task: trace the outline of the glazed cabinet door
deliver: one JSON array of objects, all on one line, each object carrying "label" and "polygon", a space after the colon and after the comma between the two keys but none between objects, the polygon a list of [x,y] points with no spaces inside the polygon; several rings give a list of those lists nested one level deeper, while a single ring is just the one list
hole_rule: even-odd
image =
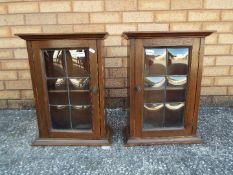
[{"label": "glazed cabinet door", "polygon": [[38,119],[39,129],[43,137],[72,138],[78,138],[93,139],[98,138],[100,134],[99,113],[99,98],[97,58],[97,49],[95,40],[50,40],[46,41],[32,41],[33,57],[33,62],[35,78],[36,95],[38,95],[37,108],[39,108],[40,114]]},{"label": "glazed cabinet door", "polygon": [[157,38],[155,39],[136,39],[135,70],[135,89],[136,93],[135,98],[136,103],[134,107],[135,111],[135,123],[136,137],[145,137],[168,136],[190,135],[192,132],[194,112],[196,84],[197,79],[198,61],[200,42],[200,38],[165,38],[161,39]]}]

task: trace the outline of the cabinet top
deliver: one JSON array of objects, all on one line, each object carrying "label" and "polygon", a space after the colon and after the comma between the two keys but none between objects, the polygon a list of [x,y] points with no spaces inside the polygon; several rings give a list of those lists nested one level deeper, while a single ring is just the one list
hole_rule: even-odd
[{"label": "cabinet top", "polygon": [[141,39],[148,38],[165,37],[205,37],[217,31],[181,31],[163,32],[152,32],[148,31],[146,32],[125,32],[121,35],[126,39]]},{"label": "cabinet top", "polygon": [[47,40],[56,39],[105,39],[107,37],[108,33],[106,32],[101,32],[97,33],[39,33],[21,34],[16,34],[14,35],[18,36],[23,39],[29,41]]}]

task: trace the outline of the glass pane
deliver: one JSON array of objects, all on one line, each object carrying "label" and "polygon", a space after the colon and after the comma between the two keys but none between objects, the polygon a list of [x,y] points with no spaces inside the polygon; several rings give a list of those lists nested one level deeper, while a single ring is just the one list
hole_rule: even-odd
[{"label": "glass pane", "polygon": [[94,50],[90,48],[90,49],[85,48],[83,49],[74,49],[66,50],[67,65],[68,77],[69,91],[71,110],[71,118],[73,130],[74,129],[88,130],[92,129],[92,108],[90,92],[89,90],[90,86],[90,63],[89,56],[90,54],[94,54],[95,52]]},{"label": "glass pane", "polygon": [[165,93],[164,89],[166,82],[166,78],[164,77],[145,77],[144,80],[144,102],[147,103],[154,103],[163,102],[165,97]]},{"label": "glass pane", "polygon": [[163,76],[159,77],[145,77],[144,82],[145,87],[149,87],[160,88],[164,88],[165,86],[166,80],[167,79]]},{"label": "glass pane", "polygon": [[171,75],[187,75],[188,68],[188,64],[189,50],[188,48],[168,48],[168,67],[168,74]]},{"label": "glass pane", "polygon": [[171,76],[167,76],[168,87],[186,87],[187,80],[187,76],[186,75],[180,76],[175,75]]},{"label": "glass pane", "polygon": [[82,77],[80,78],[71,78],[67,79],[69,80],[69,89],[72,90],[77,90],[81,89],[85,90],[89,90],[89,88],[90,78],[88,77]]},{"label": "glass pane", "polygon": [[166,103],[165,106],[165,116],[166,114],[165,121],[165,127],[181,127],[183,124],[183,119],[184,107],[184,103],[180,102],[182,103]]},{"label": "glass pane", "polygon": [[49,101],[49,107],[52,125],[53,129],[67,129],[88,130],[92,130],[92,108],[90,92],[89,90],[90,86],[90,75],[89,54],[95,54],[95,50],[86,48],[78,48],[76,49],[43,49],[42,52],[45,62],[45,74],[47,81],[47,86]]},{"label": "glass pane", "polygon": [[164,109],[164,104],[162,103],[155,103],[151,104],[147,103],[148,104],[144,104],[144,113],[143,128],[147,129],[151,129],[159,127],[163,127]]},{"label": "glass pane", "polygon": [[159,90],[151,89],[147,88],[149,89],[145,89],[144,92],[144,103],[155,103],[164,102],[165,94],[166,96],[164,89]]},{"label": "glass pane", "polygon": [[66,73],[65,68],[65,58],[62,50],[56,49],[54,50],[43,50],[43,52],[42,52],[44,57],[45,63],[46,76],[49,77],[65,77]]},{"label": "glass pane", "polygon": [[185,89],[167,89],[166,92],[166,101],[169,102],[184,102],[185,100]]},{"label": "glass pane", "polygon": [[72,106],[72,112],[71,110],[72,116],[72,127],[75,129],[85,129],[90,130],[92,125],[91,122],[92,124],[91,113],[91,109],[90,105],[84,105],[80,106],[76,105],[78,106]]},{"label": "glass pane", "polygon": [[66,78],[59,78],[55,79],[47,79],[47,83],[48,91],[59,90],[67,90],[67,82]]},{"label": "glass pane", "polygon": [[52,126],[54,129],[71,129],[71,127],[69,117],[69,107],[60,105],[61,106],[50,106],[50,112],[51,116]]},{"label": "glass pane", "polygon": [[65,92],[58,92],[54,91],[50,91],[48,92],[49,100],[49,104],[54,105],[68,105],[69,103],[68,95],[67,91]]},{"label": "glass pane", "polygon": [[67,50],[66,53],[67,64],[68,76],[71,77],[88,77],[90,72],[89,59],[88,60],[89,54],[89,53],[88,49],[74,49],[72,50]]},{"label": "glass pane", "polygon": [[149,48],[145,49],[145,58],[144,62],[145,62],[144,68],[145,66],[144,73],[145,71],[145,76],[149,76],[164,75],[166,74],[166,49],[162,48],[158,48],[154,49],[152,48]]},{"label": "glass pane", "polygon": [[70,92],[70,101],[71,105],[90,105],[91,101],[90,99],[90,95],[88,91],[82,92],[83,91],[79,92]]},{"label": "glass pane", "polygon": [[186,89],[187,77],[186,75],[184,76],[167,76],[167,80],[168,84],[166,90],[166,101],[169,102],[183,102],[185,101]]},{"label": "glass pane", "polygon": [[143,122],[143,130],[152,130],[157,128],[176,127],[182,127],[183,123],[185,104],[186,93],[187,79],[188,68],[189,54],[189,48],[172,48],[145,48],[144,73],[144,99]]}]

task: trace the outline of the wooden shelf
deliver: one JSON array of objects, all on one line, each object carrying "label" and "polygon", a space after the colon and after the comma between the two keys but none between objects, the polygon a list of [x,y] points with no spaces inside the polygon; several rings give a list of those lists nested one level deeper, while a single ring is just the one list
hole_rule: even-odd
[{"label": "wooden shelf", "polygon": [[185,87],[166,87],[166,90],[165,87],[158,88],[152,87],[147,87],[143,89],[146,91],[155,91],[168,90],[185,90]]},{"label": "wooden shelf", "polygon": [[75,92],[80,92],[78,93],[87,92],[91,91],[89,90],[50,90],[47,92],[52,93],[62,93]]}]

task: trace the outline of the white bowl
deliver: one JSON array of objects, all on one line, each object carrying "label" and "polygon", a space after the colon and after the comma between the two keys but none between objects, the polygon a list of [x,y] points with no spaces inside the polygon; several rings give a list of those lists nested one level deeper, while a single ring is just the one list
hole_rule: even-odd
[{"label": "white bowl", "polygon": [[160,86],[164,85],[165,81],[166,81],[165,77],[145,77],[144,81],[147,86],[152,87],[162,87]]},{"label": "white bowl", "polygon": [[169,103],[165,104],[166,108],[170,109],[171,110],[176,110],[182,108],[184,105],[184,103],[182,102],[178,103]]},{"label": "white bowl", "polygon": [[162,104],[158,103],[160,104],[144,104],[144,108],[150,111],[155,111],[160,109],[165,105],[161,103]]},{"label": "white bowl", "polygon": [[187,77],[185,76],[168,76],[167,79],[168,79],[168,83],[172,84],[173,85],[184,85],[187,81]]},{"label": "white bowl", "polygon": [[85,87],[88,83],[89,79],[89,77],[84,77],[86,78],[70,78],[69,80],[73,86],[77,88],[81,88]]}]

